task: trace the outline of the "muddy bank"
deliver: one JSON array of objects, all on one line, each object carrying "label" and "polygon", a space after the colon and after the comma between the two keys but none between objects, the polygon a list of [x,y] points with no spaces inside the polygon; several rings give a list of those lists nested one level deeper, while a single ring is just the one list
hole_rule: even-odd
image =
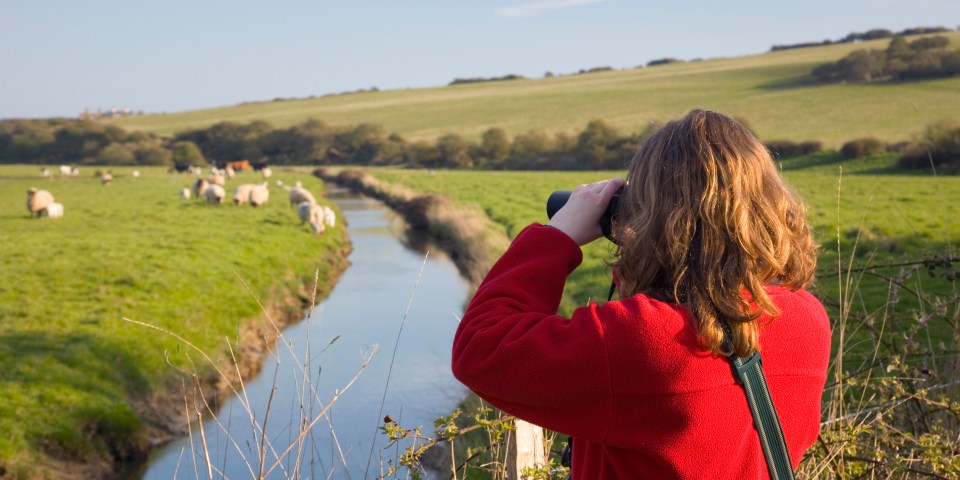
[{"label": "muddy bank", "polygon": [[475,288],[509,244],[502,227],[492,222],[486,214],[478,209],[454,204],[449,198],[439,195],[424,195],[402,187],[385,183],[359,169],[345,169],[337,171],[326,168],[318,168],[314,173],[317,177],[384,202],[387,206],[401,214],[411,229],[427,234],[456,264],[461,274]]}]

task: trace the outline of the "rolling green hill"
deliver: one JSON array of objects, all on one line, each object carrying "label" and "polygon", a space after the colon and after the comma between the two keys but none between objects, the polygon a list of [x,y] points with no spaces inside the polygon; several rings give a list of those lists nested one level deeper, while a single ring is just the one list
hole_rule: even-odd
[{"label": "rolling green hill", "polygon": [[[762,139],[819,140],[828,148],[838,148],[844,141],[869,135],[888,142],[905,140],[931,122],[960,112],[960,77],[906,83],[817,85],[810,83],[810,71],[817,65],[838,60],[853,50],[867,48],[885,49],[889,39],[875,41],[788,50],[741,57],[699,61],[617,71],[536,79],[478,83],[443,87],[358,93],[308,99],[252,103],[213,109],[118,119],[116,124],[128,129],[170,134],[187,129],[204,127],[220,121],[247,122],[260,119],[282,128],[314,117],[333,125],[380,123],[388,133],[397,132],[409,140],[434,139],[448,133],[457,133],[475,140],[488,127],[499,126],[512,135],[538,127],[549,132],[575,131],[597,117],[625,131],[640,131],[648,121],[675,118],[693,107],[713,109],[746,120]],[[960,32],[946,33],[955,46],[960,44]]]}]

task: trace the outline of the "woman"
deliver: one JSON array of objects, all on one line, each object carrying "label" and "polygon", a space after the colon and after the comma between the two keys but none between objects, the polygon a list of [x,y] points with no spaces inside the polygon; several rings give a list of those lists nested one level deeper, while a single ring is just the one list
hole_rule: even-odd
[{"label": "woman", "polygon": [[[742,387],[733,378],[727,355],[745,356],[762,349],[764,371],[794,469],[819,432],[820,406],[830,350],[829,320],[820,302],[804,289],[812,282],[817,252],[800,202],[784,183],[764,146],[736,121],[717,113],[696,110],[658,130],[632,159],[626,181],[615,179],[578,187],[546,227],[535,223],[520,232],[480,285],[460,323],[453,345],[453,374],[489,403],[515,416],[574,437],[572,478],[768,478],[767,468]],[[601,237],[599,219],[615,191],[624,186],[614,231],[618,244],[612,270],[621,300],[579,307],[569,319],[556,315],[566,278],[583,260],[579,247]],[[733,351],[724,350],[722,320],[731,327]]]}]

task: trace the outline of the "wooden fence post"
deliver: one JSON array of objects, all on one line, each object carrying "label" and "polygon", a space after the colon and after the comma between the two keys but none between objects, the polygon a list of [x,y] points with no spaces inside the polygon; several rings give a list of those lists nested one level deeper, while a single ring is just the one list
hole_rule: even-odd
[{"label": "wooden fence post", "polygon": [[520,480],[522,470],[526,467],[531,467],[546,464],[543,434],[542,428],[517,418],[515,422],[516,430],[509,433],[507,448],[507,479],[512,480]]}]

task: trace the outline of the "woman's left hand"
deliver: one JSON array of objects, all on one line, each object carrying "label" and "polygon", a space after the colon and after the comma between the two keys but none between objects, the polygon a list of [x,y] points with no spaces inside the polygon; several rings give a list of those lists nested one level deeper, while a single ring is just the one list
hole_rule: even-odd
[{"label": "woman's left hand", "polygon": [[610,202],[614,194],[625,182],[621,177],[578,186],[571,194],[565,205],[553,215],[549,225],[562,231],[581,246],[591,242],[601,237],[600,219]]}]

